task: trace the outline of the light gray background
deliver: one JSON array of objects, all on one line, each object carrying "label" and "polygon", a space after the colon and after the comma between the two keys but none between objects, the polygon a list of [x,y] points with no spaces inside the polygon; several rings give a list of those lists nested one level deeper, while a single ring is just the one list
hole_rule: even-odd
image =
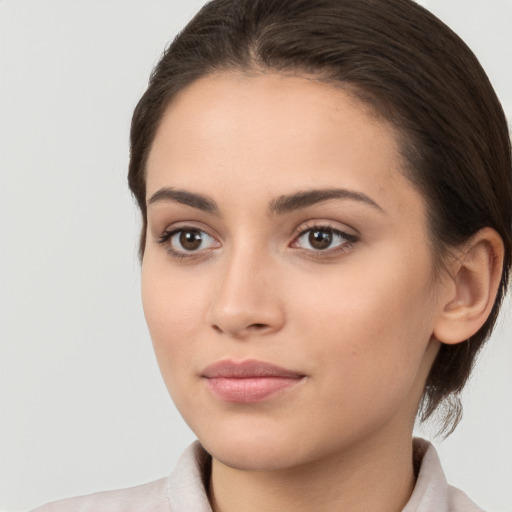
[{"label": "light gray background", "polygon": [[[138,261],[135,256],[139,217],[125,185],[128,156],[128,132],[131,113],[163,48],[204,1],[200,0],[0,0],[0,511],[24,510],[61,497],[138,484],[168,474],[182,449],[194,438],[175,410],[160,379],[140,306]],[[502,322],[483,356],[466,395],[465,419],[453,436],[439,446],[448,478],[488,510],[512,512],[512,306],[507,302],[509,322]],[[484,64],[510,117],[512,113],[512,4],[510,0],[428,0],[423,2],[465,38]]]}]

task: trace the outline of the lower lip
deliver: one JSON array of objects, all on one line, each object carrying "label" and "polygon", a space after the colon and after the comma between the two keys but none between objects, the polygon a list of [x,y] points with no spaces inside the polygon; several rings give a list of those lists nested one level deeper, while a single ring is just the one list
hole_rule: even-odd
[{"label": "lower lip", "polygon": [[294,378],[286,377],[258,377],[238,378],[216,377],[206,379],[206,384],[209,390],[217,397],[227,402],[248,404],[262,401],[276,394],[292,387],[302,381],[301,377]]}]

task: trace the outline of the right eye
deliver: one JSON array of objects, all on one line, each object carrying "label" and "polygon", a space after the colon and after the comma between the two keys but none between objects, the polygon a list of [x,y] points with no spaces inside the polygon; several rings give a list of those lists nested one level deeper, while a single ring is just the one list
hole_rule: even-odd
[{"label": "right eye", "polygon": [[158,239],[159,244],[166,246],[171,255],[179,257],[187,257],[202,251],[214,248],[220,245],[217,240],[209,235],[205,231],[195,228],[181,228],[174,230],[166,231]]}]

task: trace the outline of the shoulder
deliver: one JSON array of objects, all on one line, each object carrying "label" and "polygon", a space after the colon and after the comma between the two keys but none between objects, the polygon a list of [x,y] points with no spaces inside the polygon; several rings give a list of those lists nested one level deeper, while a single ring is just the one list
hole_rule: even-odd
[{"label": "shoulder", "polygon": [[70,498],[47,504],[34,510],[33,512],[127,512],[138,512],[142,511],[153,512],[168,512],[169,508],[167,504],[167,479],[163,478],[146,484],[124,489],[100,492],[84,496]]},{"label": "shoulder", "polygon": [[209,456],[197,441],[187,448],[181,457],[176,467],[169,477],[164,478],[141,485],[124,489],[100,492],[84,496],[69,498],[51,503],[38,508],[31,512],[183,512],[184,510],[192,512],[211,512],[205,488],[204,482],[209,470],[210,462]]},{"label": "shoulder", "polygon": [[438,455],[433,445],[422,439],[414,439],[414,458],[418,473],[416,484],[412,495],[403,512],[429,512],[433,510],[437,512],[484,512],[481,508],[476,505],[464,492],[448,484]]},{"label": "shoulder", "polygon": [[449,510],[455,512],[483,512],[485,511],[475,504],[465,493],[458,489],[452,486],[448,486],[448,490],[450,507]]}]

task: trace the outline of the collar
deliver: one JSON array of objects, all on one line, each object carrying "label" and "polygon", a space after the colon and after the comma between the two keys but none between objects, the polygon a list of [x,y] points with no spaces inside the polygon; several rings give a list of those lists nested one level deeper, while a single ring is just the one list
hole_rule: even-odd
[{"label": "collar", "polygon": [[[439,457],[433,445],[424,439],[415,438],[413,443],[415,464],[419,469],[416,484],[409,501],[402,512],[484,512],[478,507],[461,491],[449,485],[442,469]],[[185,450],[173,472],[167,480],[167,490],[170,512],[212,512],[206,492],[207,482],[212,459],[197,440]]]}]

